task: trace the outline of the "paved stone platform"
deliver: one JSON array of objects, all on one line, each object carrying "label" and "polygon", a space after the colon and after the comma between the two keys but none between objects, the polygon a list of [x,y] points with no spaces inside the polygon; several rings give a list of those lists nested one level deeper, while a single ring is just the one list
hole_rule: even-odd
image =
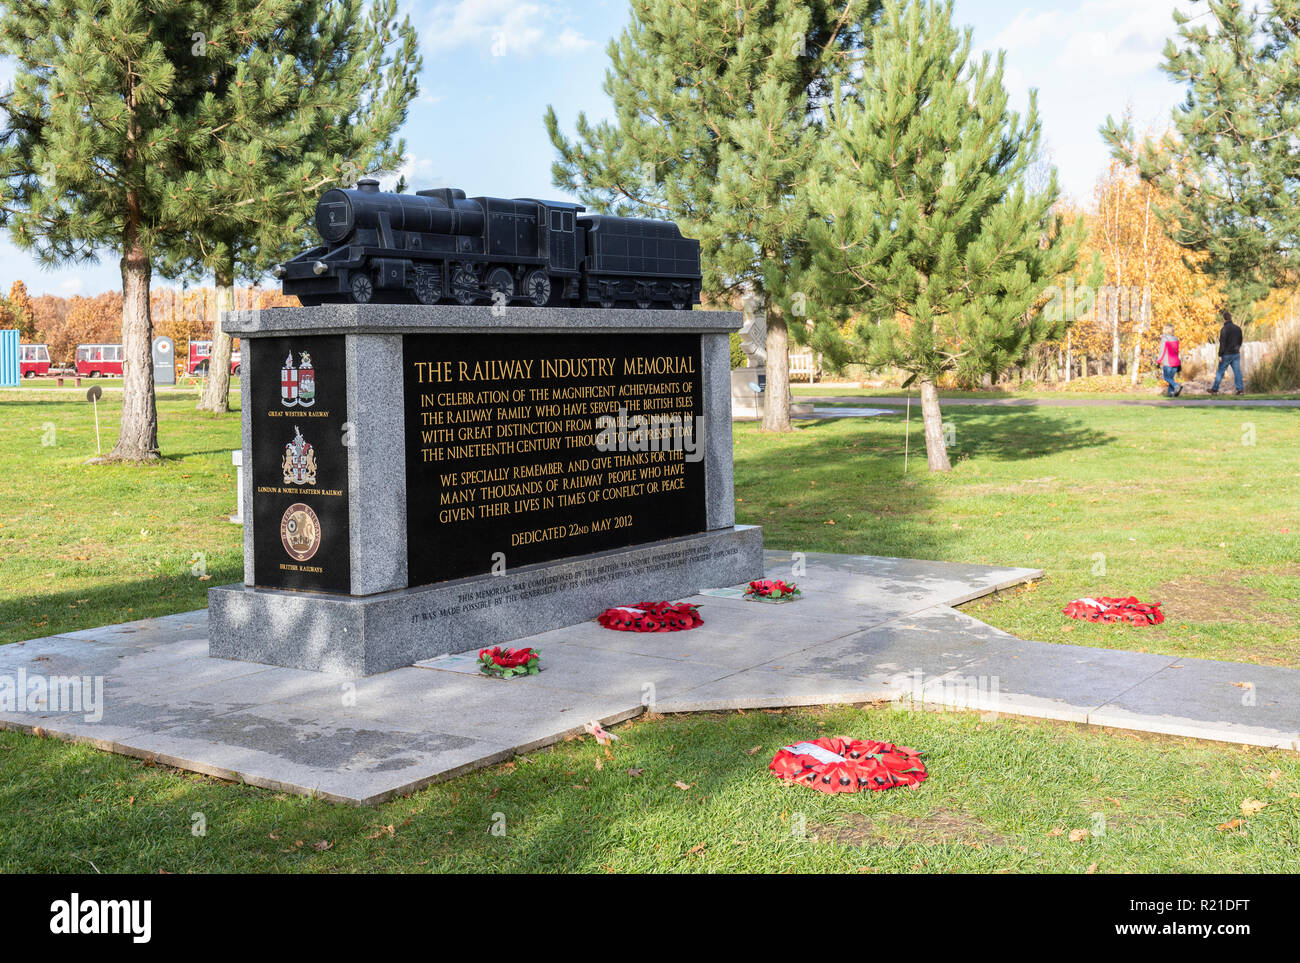
[{"label": "paved stone platform", "polygon": [[856,556],[808,554],[803,574],[793,573],[789,554],[769,551],[765,560],[769,576],[795,579],[808,597],[782,605],[745,602],[734,587],[690,598],[703,606],[704,626],[685,633],[634,634],[608,631],[590,621],[518,641],[542,649],[544,670],[537,676],[501,682],[467,672],[466,657],[448,656],[361,679],[208,658],[204,610],[0,646],[0,693],[7,679],[21,691],[59,676],[103,683],[102,715],[55,705],[54,694],[22,711],[0,711],[0,726],[42,733],[253,785],[365,805],[553,743],[593,719],[609,725],[645,711],[678,712],[908,699],[928,703],[1290,749],[1300,748],[1300,670],[1038,643],[1014,638],[952,608],[965,602],[1042,576],[1035,570]]}]

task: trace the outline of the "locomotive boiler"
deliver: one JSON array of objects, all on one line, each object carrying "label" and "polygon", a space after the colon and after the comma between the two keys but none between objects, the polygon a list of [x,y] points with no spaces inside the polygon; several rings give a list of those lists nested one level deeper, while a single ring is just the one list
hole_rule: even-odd
[{"label": "locomotive boiler", "polygon": [[684,237],[673,222],[583,213],[585,208],[570,202],[466,196],[463,190],[444,188],[418,191],[414,195],[380,192],[377,180],[363,178],[354,189],[330,189],[319,198],[315,224],[322,243],[273,269],[285,294],[296,295],[304,305],[337,302],[479,303],[687,309],[700,301],[700,242]]}]

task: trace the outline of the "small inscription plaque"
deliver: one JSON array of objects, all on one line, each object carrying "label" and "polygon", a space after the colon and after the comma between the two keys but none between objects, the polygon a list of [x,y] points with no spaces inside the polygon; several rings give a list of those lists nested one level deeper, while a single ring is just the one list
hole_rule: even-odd
[{"label": "small inscription plaque", "polygon": [[691,334],[481,335],[432,334],[404,337],[408,568],[412,586],[704,531],[706,524],[701,406],[700,337]]},{"label": "small inscription plaque", "polygon": [[251,384],[245,389],[251,415],[254,582],[259,586],[349,593],[348,472],[345,341],[340,335],[257,339],[243,349],[255,351]]}]

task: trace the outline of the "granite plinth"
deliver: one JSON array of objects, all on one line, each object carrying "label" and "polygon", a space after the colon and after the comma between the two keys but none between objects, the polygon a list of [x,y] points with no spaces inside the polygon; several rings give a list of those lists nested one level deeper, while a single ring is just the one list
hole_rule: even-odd
[{"label": "granite plinth", "polygon": [[[256,482],[253,419],[278,400],[254,407],[246,390],[243,430],[245,585],[212,589],[209,633],[213,657],[353,675],[374,674],[446,653],[503,642],[589,619],[610,605],[685,596],[703,589],[745,581],[762,575],[761,529],[735,527],[732,451],[729,335],[742,321],[737,312],[422,305],[340,304],[230,312],[223,316],[223,328],[243,340],[244,384],[270,382],[279,394],[288,350],[290,366],[320,336],[342,337],[346,364],[337,372],[316,367],[316,389],[346,388],[345,445],[336,455],[346,459],[346,527],[347,576],[338,589],[272,581],[256,574],[255,541],[283,564],[276,539],[257,534],[260,526],[280,520],[275,511],[257,522],[256,498],[280,485],[275,476]],[[680,538],[664,539],[683,530],[648,531],[631,546],[513,568],[504,575],[456,579],[451,571],[432,583],[410,568],[410,519],[430,512],[417,491],[409,491],[406,467],[414,437],[403,402],[404,352],[410,336],[487,334],[515,340],[522,334],[581,335],[699,335],[699,452],[703,465],[703,529]],[[303,417],[297,417],[318,449],[329,437]],[[536,579],[554,588],[512,601]],[[622,559],[629,574],[617,578],[608,571],[612,558]],[[472,609],[460,597],[472,594]]]},{"label": "granite plinth", "polygon": [[483,575],[361,597],[238,586],[217,587],[209,592],[209,636],[211,657],[357,676],[381,673],[433,657],[501,643],[582,622],[615,605],[687,597],[704,589],[746,582],[763,576],[762,530],[754,525],[737,527],[508,570],[498,575]]}]

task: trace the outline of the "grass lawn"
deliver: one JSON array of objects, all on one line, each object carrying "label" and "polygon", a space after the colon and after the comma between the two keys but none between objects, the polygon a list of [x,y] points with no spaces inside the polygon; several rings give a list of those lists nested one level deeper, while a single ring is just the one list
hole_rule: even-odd
[{"label": "grass lawn", "polygon": [[[980,390],[942,390],[939,397],[955,399],[1034,399],[1047,400],[1157,400],[1163,396],[1166,389],[1164,382],[1149,379],[1137,388],[1123,391],[1048,390],[1034,387]],[[910,393],[914,404],[919,405],[919,394],[914,386],[910,392],[897,387],[863,387],[829,384],[797,384],[790,387],[796,402],[802,397],[821,397],[904,398]],[[1299,393],[1253,393],[1248,391],[1240,400],[1300,400]],[[1233,399],[1231,381],[1219,400]],[[1205,395],[1185,395],[1183,400],[1213,400]]]},{"label": "grass lawn", "polygon": [[[1023,638],[1269,664],[1300,665],[1300,413],[1289,409],[1013,408],[951,407],[944,416],[955,431],[952,473],[933,477],[926,469],[920,420],[913,418],[910,472],[903,474],[903,414],[809,422],[791,437],[768,435],[751,423],[736,425],[737,519],[764,525],[767,546],[791,550],[861,553],[1043,568],[1048,578],[1029,587],[966,606],[965,611]],[[1168,619],[1162,626],[1141,629],[1076,622],[1060,616],[1062,605],[1079,596],[1128,595],[1162,603]]]},{"label": "grass lawn", "polygon": [[[373,809],[343,807],[231,785],[68,744],[0,731],[0,870],[4,872],[205,872],[664,871],[1087,872],[1294,872],[1300,869],[1300,759],[1294,754],[1203,745],[1008,719],[983,723],[977,715],[845,708],[679,716],[626,723],[609,755],[587,737],[435,786]],[[765,768],[776,749],[797,739],[853,732],[924,748],[931,777],[919,789],[831,796],[779,782]],[[1266,805],[1247,817],[1241,804],[1250,798]],[[200,813],[207,835],[191,833]]]},{"label": "grass lawn", "polygon": [[[434,787],[374,810],[355,810],[238,786],[32,736],[0,731],[0,871],[306,870],[666,870],[1087,871],[1300,871],[1300,756],[971,714],[836,708],[642,719],[622,727],[611,758],[586,738]],[[910,472],[902,474],[903,416],[809,422],[792,436],[766,436],[750,423],[735,426],[738,520],[765,525],[767,545],[785,550],[870,553],[1045,568],[1047,580],[966,608],[978,617],[1027,638],[1300,666],[1299,596],[1300,420],[1290,409],[966,408],[947,412],[956,431],[951,475],[929,477],[916,422]],[[197,415],[191,394],[162,396],[160,442],[166,458],[144,469],[82,466],[95,447],[90,405],[21,391],[0,394],[0,637],[4,642],[203,606],[206,588],[241,578],[241,530],[227,521],[235,506],[230,451],[238,441],[238,416]],[[919,789],[831,798],[777,783],[765,769],[780,744],[821,733],[893,740],[925,750],[933,778]],[[1058,609],[1076,596],[1126,592],[1166,603],[1166,625],[1144,630],[1071,622]],[[100,405],[106,449],[116,436],[116,400],[107,394]],[[489,834],[494,812],[504,814],[506,835]],[[206,818],[206,836],[191,835],[195,812]],[[1268,804],[1252,816],[1241,812],[1247,798]]]},{"label": "grass lawn", "polygon": [[[89,402],[22,389],[0,393],[0,573],[0,643],[206,606],[206,588],[242,580],[242,529],[228,521],[237,508],[231,450],[239,445],[238,414],[216,415],[194,412],[195,393],[159,391],[159,443],[165,458],[145,468],[83,465],[96,451],[94,412]],[[99,402],[101,439],[105,453],[116,443],[121,394],[106,394]]]}]

